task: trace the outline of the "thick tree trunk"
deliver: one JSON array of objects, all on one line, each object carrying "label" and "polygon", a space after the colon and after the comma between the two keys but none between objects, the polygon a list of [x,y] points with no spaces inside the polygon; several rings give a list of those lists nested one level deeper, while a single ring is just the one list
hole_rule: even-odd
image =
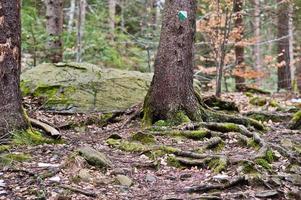
[{"label": "thick tree trunk", "polygon": [[[196,9],[196,0],[166,0],[163,18],[163,23],[162,27],[159,47],[154,66],[155,70],[151,86],[145,99],[144,108],[144,122],[148,125],[162,119],[174,119],[178,113],[183,113],[192,120],[199,120],[201,116],[200,104],[193,87],[193,63],[195,31]],[[178,17],[178,11],[187,11],[188,15],[188,19],[180,21]]]},{"label": "thick tree trunk", "polygon": [[282,38],[282,39],[278,41],[278,65],[279,63],[278,72],[278,90],[284,89],[287,90],[291,90],[291,77],[290,60],[289,29],[289,4],[287,3],[279,3],[283,1],[282,0],[278,0],[279,4],[278,15],[278,38]]},{"label": "thick tree trunk", "polygon": [[46,0],[46,28],[48,35],[48,40],[46,46],[47,53],[47,57],[51,62],[56,63],[62,61],[63,57],[62,40],[63,24],[63,0]]},{"label": "thick tree trunk", "polygon": [[10,131],[26,128],[27,125],[22,108],[21,101],[21,94],[19,86],[20,81],[21,61],[21,45],[20,4],[20,0],[16,0],[12,1],[8,0],[0,0],[0,69],[0,139]]},{"label": "thick tree trunk", "polygon": [[236,90],[241,91],[244,89],[245,83],[245,78],[243,77],[244,71],[245,73],[244,56],[244,47],[241,43],[243,38],[244,32],[244,28],[242,12],[243,4],[243,0],[235,0],[234,3],[234,9],[233,9],[236,14],[235,19],[235,27],[238,31],[238,35],[239,34],[236,39],[235,51],[236,61],[236,69],[235,82]]}]

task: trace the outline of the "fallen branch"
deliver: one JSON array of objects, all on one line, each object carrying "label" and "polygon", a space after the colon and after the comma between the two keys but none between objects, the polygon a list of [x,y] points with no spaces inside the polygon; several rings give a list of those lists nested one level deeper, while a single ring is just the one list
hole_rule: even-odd
[{"label": "fallen branch", "polygon": [[59,186],[61,187],[61,188],[69,190],[75,192],[91,197],[97,197],[97,194],[93,191],[82,189],[80,188],[67,185],[63,185],[65,184]]},{"label": "fallen branch", "polygon": [[213,190],[222,190],[230,188],[240,184],[245,185],[243,184],[248,184],[248,182],[245,176],[240,176],[238,177],[237,177],[233,180],[228,183],[224,184],[216,184],[214,185],[206,184],[198,186],[191,187],[184,189],[184,192],[193,193],[204,193]]},{"label": "fallen branch", "polygon": [[61,135],[59,131],[53,127],[47,124],[32,118],[29,118],[29,121],[33,127],[40,128],[42,129],[53,138],[58,139],[62,136]]}]

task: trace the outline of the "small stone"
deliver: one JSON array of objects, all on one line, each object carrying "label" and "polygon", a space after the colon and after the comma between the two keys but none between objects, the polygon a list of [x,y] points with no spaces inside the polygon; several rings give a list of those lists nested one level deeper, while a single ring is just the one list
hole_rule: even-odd
[{"label": "small stone", "polygon": [[82,157],[86,159],[87,162],[91,165],[96,166],[101,168],[105,167],[112,166],[112,162],[102,153],[92,148],[92,147],[87,146],[79,149],[79,153]]},{"label": "small stone", "polygon": [[86,182],[90,182],[92,179],[93,178],[87,169],[81,169],[79,172],[78,176],[82,181]]},{"label": "small stone", "polygon": [[58,176],[54,176],[54,177],[49,178],[49,181],[59,183],[61,180],[62,179]]},{"label": "small stone", "polygon": [[288,148],[292,148],[293,146],[293,142],[289,139],[282,139],[281,141],[281,145]]},{"label": "small stone", "polygon": [[219,180],[224,181],[229,180],[230,177],[228,175],[220,174],[218,175],[217,175],[213,177],[215,180]]},{"label": "small stone", "polygon": [[187,173],[182,174],[180,176],[180,180],[182,180],[183,181],[192,177],[192,175]]},{"label": "small stone", "polygon": [[4,188],[5,186],[6,188],[6,185],[4,181],[5,180],[0,180],[0,187]]},{"label": "small stone", "polygon": [[119,183],[124,186],[128,186],[129,187],[133,185],[133,181],[128,177],[124,175],[117,175],[116,178]]},{"label": "small stone", "polygon": [[112,170],[111,174],[114,175],[125,175],[126,174],[124,169],[120,168],[116,168]]},{"label": "small stone", "polygon": [[295,185],[297,186],[301,186],[301,175],[293,174],[295,175],[291,175],[286,178]]},{"label": "small stone", "polygon": [[151,183],[152,183],[156,182],[156,178],[153,176],[148,174],[147,176],[146,174],[145,181]]},{"label": "small stone", "polygon": [[38,163],[38,167],[45,168],[54,167],[52,168],[57,168],[61,165],[57,164],[45,163]]},{"label": "small stone", "polygon": [[266,190],[268,191],[257,192],[255,195],[256,197],[261,198],[265,198],[274,197],[278,195],[278,192],[275,190]]}]

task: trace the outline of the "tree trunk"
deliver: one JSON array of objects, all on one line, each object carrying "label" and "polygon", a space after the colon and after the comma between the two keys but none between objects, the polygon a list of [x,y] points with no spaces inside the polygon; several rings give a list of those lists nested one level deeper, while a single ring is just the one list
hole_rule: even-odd
[{"label": "tree trunk", "polygon": [[[155,71],[151,86],[145,99],[144,108],[144,124],[149,125],[159,120],[173,119],[176,118],[179,113],[183,113],[192,120],[200,120],[201,114],[200,103],[194,91],[193,84],[193,66],[195,30],[196,16],[196,0],[166,0],[163,18],[159,47],[154,66]],[[180,21],[178,17],[178,11],[187,11],[188,15],[188,19]]]},{"label": "tree trunk", "polygon": [[243,77],[244,71],[245,73],[244,56],[244,47],[241,43],[243,38],[244,32],[244,28],[242,12],[243,4],[243,0],[235,0],[234,3],[234,9],[233,9],[236,14],[235,19],[235,27],[238,31],[238,35],[235,42],[236,42],[235,48],[236,64],[237,65],[236,68],[235,83],[236,89],[237,91],[241,91],[244,89],[245,83],[245,78]]},{"label": "tree trunk", "polygon": [[86,1],[87,0],[79,0],[78,13],[77,31],[77,62],[82,62],[82,53],[83,45],[82,43],[84,34],[85,26],[86,7],[87,6]]},{"label": "tree trunk", "polygon": [[69,14],[68,29],[68,33],[70,34],[72,32],[73,28],[74,18],[76,7],[75,0],[71,0],[70,3]]},{"label": "tree trunk", "polygon": [[278,38],[284,38],[278,41],[278,56],[277,60],[279,65],[278,68],[278,90],[284,89],[287,90],[291,90],[291,77],[290,60],[289,29],[289,3],[279,3],[283,1],[282,0],[278,0],[279,4],[278,15]]},{"label": "tree trunk", "polygon": [[294,30],[293,15],[294,9],[293,5],[290,4],[289,7],[289,39],[289,52],[290,64],[291,74],[292,86],[295,82],[295,70],[296,72],[294,61]]},{"label": "tree trunk", "polygon": [[47,57],[50,61],[54,63],[61,62],[63,58],[63,48],[62,50],[63,44],[62,40],[63,24],[63,0],[46,0],[46,28],[48,35],[48,40],[46,46],[47,53]]},{"label": "tree trunk", "polygon": [[22,129],[27,127],[27,122],[26,122],[22,108],[21,94],[19,86],[20,82],[21,62],[21,33],[20,10],[20,0],[11,1],[5,0],[0,0],[0,69],[0,138],[4,137],[8,132],[15,130]]},{"label": "tree trunk", "polygon": [[261,33],[260,29],[261,27],[260,7],[260,0],[253,0],[254,10],[254,25],[253,23],[254,31],[255,42],[254,49],[254,69],[256,70],[260,70],[262,66],[262,62],[261,51],[260,45],[259,45]]},{"label": "tree trunk", "polygon": [[109,3],[109,25],[112,36],[112,39],[114,39],[115,25],[115,19],[116,9],[115,11],[116,7],[116,0],[109,0],[108,5]]}]

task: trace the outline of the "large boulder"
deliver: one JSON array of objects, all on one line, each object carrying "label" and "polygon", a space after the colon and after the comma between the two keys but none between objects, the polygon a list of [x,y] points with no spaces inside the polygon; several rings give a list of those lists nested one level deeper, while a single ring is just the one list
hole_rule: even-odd
[{"label": "large boulder", "polygon": [[92,112],[94,111],[109,112],[116,110],[123,110],[137,103],[142,102],[151,82],[152,74],[148,73],[143,73],[132,71],[127,71],[115,69],[109,69],[86,63],[61,63],[57,64],[42,64],[30,69],[24,70],[21,76],[21,88],[24,95],[32,95],[38,97],[43,97],[45,100],[45,108],[49,110],[69,112]]}]

